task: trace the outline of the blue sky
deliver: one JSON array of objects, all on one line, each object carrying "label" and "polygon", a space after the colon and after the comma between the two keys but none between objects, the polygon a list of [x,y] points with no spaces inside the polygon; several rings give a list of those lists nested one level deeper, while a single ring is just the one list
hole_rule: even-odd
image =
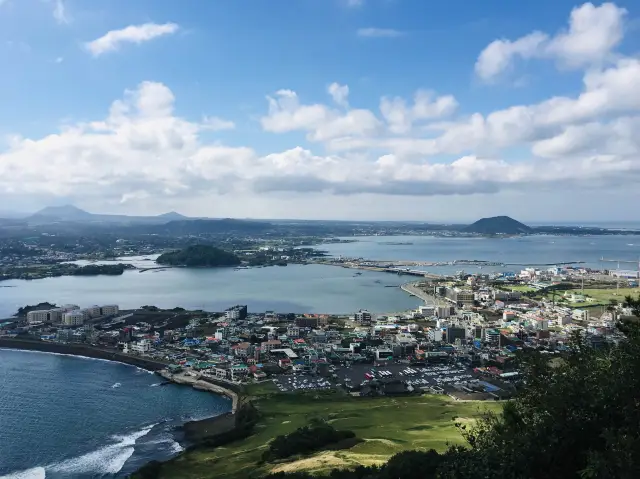
[{"label": "blue sky", "polygon": [[[640,36],[637,2],[583,4],[564,0],[528,2],[509,1],[347,0],[194,1],[148,0],[0,0],[0,60],[4,66],[0,87],[0,210],[27,209],[67,202],[95,211],[154,213],[175,209],[191,214],[218,216],[458,220],[503,213],[526,219],[634,219],[633,212],[614,207],[620,201],[635,200],[640,147],[631,133],[638,124],[638,51]],[[119,100],[130,106],[124,120],[109,119],[111,104]],[[635,97],[598,103],[600,97],[626,94],[625,87]],[[149,113],[138,109],[140,97],[154,104]],[[334,83],[346,93],[333,98],[328,88]],[[217,118],[216,127],[205,127],[206,118]],[[548,103],[560,96],[569,106]],[[99,50],[90,43],[107,36]],[[414,103],[416,92],[423,92],[421,104]]]}]

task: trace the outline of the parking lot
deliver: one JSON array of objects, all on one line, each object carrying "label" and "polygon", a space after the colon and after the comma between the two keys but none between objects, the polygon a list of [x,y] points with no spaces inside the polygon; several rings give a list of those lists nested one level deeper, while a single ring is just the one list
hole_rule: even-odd
[{"label": "parking lot", "polygon": [[432,385],[444,385],[467,381],[475,378],[471,369],[460,365],[450,364],[435,364],[423,366],[413,366],[405,364],[399,364],[394,362],[386,365],[377,367],[361,364],[353,365],[349,368],[340,368],[336,371],[339,383],[358,385],[370,379],[399,379],[415,387],[424,387]]},{"label": "parking lot", "polygon": [[333,386],[326,378],[311,376],[303,374],[292,374],[294,375],[281,376],[274,379],[273,382],[281,392],[288,392],[302,390],[318,390],[329,389]]}]

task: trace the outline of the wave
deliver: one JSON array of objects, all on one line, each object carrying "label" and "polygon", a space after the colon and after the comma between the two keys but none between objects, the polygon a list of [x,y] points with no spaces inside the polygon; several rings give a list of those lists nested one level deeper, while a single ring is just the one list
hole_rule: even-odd
[{"label": "wave", "polygon": [[106,474],[115,475],[121,470],[126,462],[134,453],[136,441],[149,433],[157,424],[151,424],[136,432],[126,435],[120,435],[112,436],[111,439],[116,442],[91,452],[69,459],[43,467],[38,467],[4,476],[0,479],[45,479],[47,472],[63,475],[65,477],[85,477]]},{"label": "wave", "polygon": [[121,387],[121,383],[118,382],[114,384],[110,387],[113,388],[117,388]]},{"label": "wave", "polygon": [[9,474],[9,475],[0,476],[0,479],[45,479],[46,475],[46,471],[44,467],[37,467],[23,471]]},{"label": "wave", "polygon": [[76,358],[87,360],[121,364],[130,367],[135,368],[141,372],[146,372],[150,374],[155,374],[154,371],[144,369],[124,362],[112,360],[91,357],[82,355],[74,354],[60,353],[27,349],[13,348],[0,348],[3,350],[23,352],[41,354],[61,356],[71,357]]},{"label": "wave", "polygon": [[138,367],[136,367],[137,371],[138,372],[142,373],[155,374],[155,372],[153,371]]},{"label": "wave", "polygon": [[113,436],[112,439],[119,442],[101,448],[95,451],[46,467],[45,469],[55,473],[64,474],[69,476],[73,475],[106,474],[117,474],[122,468],[126,462],[133,454],[136,441],[150,432],[156,424],[152,424],[139,431],[127,435],[117,436]]},{"label": "wave", "polygon": [[156,387],[161,385],[161,383],[153,383],[155,384],[151,384],[150,387]]}]

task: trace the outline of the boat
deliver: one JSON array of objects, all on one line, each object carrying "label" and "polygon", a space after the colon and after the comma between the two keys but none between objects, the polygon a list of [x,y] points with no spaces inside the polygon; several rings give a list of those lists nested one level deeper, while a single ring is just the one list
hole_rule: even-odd
[{"label": "boat", "polygon": [[362,275],[362,272],[357,272],[353,275],[356,276]]},{"label": "boat", "polygon": [[121,383],[118,382],[118,383],[113,384],[111,387],[113,388],[117,388],[121,387]]}]

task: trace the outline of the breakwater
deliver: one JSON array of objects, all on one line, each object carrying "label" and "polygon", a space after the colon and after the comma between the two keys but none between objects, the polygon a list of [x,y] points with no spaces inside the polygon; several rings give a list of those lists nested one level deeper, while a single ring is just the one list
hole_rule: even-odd
[{"label": "breakwater", "polygon": [[0,338],[0,348],[5,348],[36,351],[71,355],[113,361],[127,364],[151,371],[159,371],[166,368],[168,363],[160,361],[128,355],[121,352],[117,351],[79,344],[61,343],[13,338]]}]

